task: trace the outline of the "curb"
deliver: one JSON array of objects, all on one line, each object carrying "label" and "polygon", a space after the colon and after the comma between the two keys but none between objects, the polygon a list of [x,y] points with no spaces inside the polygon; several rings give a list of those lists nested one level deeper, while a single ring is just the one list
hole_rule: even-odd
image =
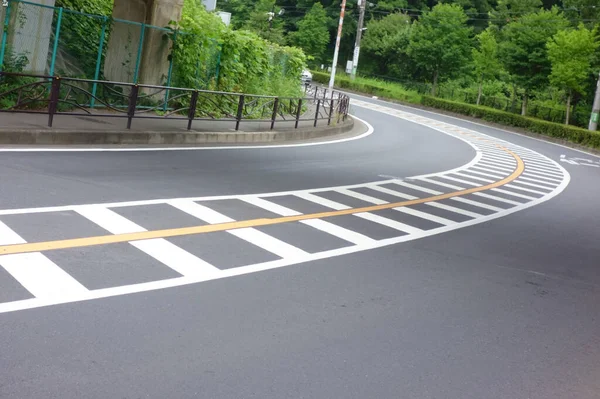
[{"label": "curb", "polygon": [[0,145],[123,145],[132,144],[139,145],[228,144],[270,143],[275,142],[301,141],[321,138],[343,134],[351,131],[354,127],[354,119],[348,115],[348,120],[335,126],[303,128],[281,131],[251,132],[206,132],[158,131],[138,132],[129,130],[109,131],[61,131],[14,129],[0,129]]}]

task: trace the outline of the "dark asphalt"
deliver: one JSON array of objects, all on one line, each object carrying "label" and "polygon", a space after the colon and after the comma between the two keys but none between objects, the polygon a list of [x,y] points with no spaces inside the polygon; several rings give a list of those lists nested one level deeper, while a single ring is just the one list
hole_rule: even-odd
[{"label": "dark asphalt", "polygon": [[[548,202],[494,221],[420,240],[346,256],[182,287],[4,314],[0,314],[0,362],[0,398],[426,398],[592,399],[600,397],[600,211],[600,169],[563,164],[573,178],[565,192]],[[384,115],[356,108],[355,114],[373,124],[376,133],[362,140],[335,145],[286,149],[132,153],[0,153],[0,209],[173,197],[253,193],[343,185],[379,180],[380,174],[402,177],[451,169],[470,161],[475,151],[455,138]],[[505,139],[558,160],[561,155],[587,157],[572,150],[442,116],[413,111]],[[124,249],[115,248],[98,267],[112,267],[118,273],[118,260],[137,267]],[[67,223],[48,222],[49,228],[71,235],[85,228]],[[79,267],[93,269],[83,252],[71,256],[70,273]],[[102,287],[104,276],[100,272],[93,282]],[[42,234],[43,225],[30,233]],[[170,219],[157,211],[158,219]]]}]

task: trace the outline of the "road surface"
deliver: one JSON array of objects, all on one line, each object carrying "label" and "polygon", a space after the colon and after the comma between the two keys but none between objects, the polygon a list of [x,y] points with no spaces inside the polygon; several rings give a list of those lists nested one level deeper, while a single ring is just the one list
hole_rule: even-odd
[{"label": "road surface", "polygon": [[0,353],[1,359],[0,398],[325,398],[597,398],[600,394],[600,248],[600,159],[581,152],[458,119],[355,96],[352,113],[365,122],[362,134],[354,139],[309,146],[134,151],[30,151],[0,150]]}]

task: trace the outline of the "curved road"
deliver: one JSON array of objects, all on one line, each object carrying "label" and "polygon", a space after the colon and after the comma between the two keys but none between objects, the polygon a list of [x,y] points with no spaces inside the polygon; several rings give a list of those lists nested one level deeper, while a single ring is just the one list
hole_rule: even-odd
[{"label": "curved road", "polygon": [[306,146],[158,151],[0,151],[0,303],[1,355],[0,398],[560,398],[597,398],[600,393],[600,248],[600,211],[600,157],[458,119],[355,96],[352,113],[366,122],[357,140]]}]

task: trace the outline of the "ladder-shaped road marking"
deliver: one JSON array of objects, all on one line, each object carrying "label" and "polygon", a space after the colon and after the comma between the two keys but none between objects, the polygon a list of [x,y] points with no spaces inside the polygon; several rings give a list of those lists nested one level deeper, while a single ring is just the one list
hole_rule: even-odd
[{"label": "ladder-shaped road marking", "polygon": [[[49,299],[57,299],[62,298],[66,299],[79,296],[88,292],[88,289],[81,284],[66,272],[44,255],[39,253],[33,253],[19,254],[0,256],[0,264],[26,289],[36,298]],[[0,245],[9,245],[26,243],[27,242],[15,232],[0,221]]]},{"label": "ladder-shaped road marking", "polygon": [[[183,276],[199,278],[205,278],[217,275],[220,271],[219,269],[181,248],[162,238],[157,238],[130,242],[131,245],[159,261],[177,272]],[[96,206],[85,206],[77,209],[78,213],[113,234],[121,234],[142,232],[147,230],[113,211],[104,207]]]}]

